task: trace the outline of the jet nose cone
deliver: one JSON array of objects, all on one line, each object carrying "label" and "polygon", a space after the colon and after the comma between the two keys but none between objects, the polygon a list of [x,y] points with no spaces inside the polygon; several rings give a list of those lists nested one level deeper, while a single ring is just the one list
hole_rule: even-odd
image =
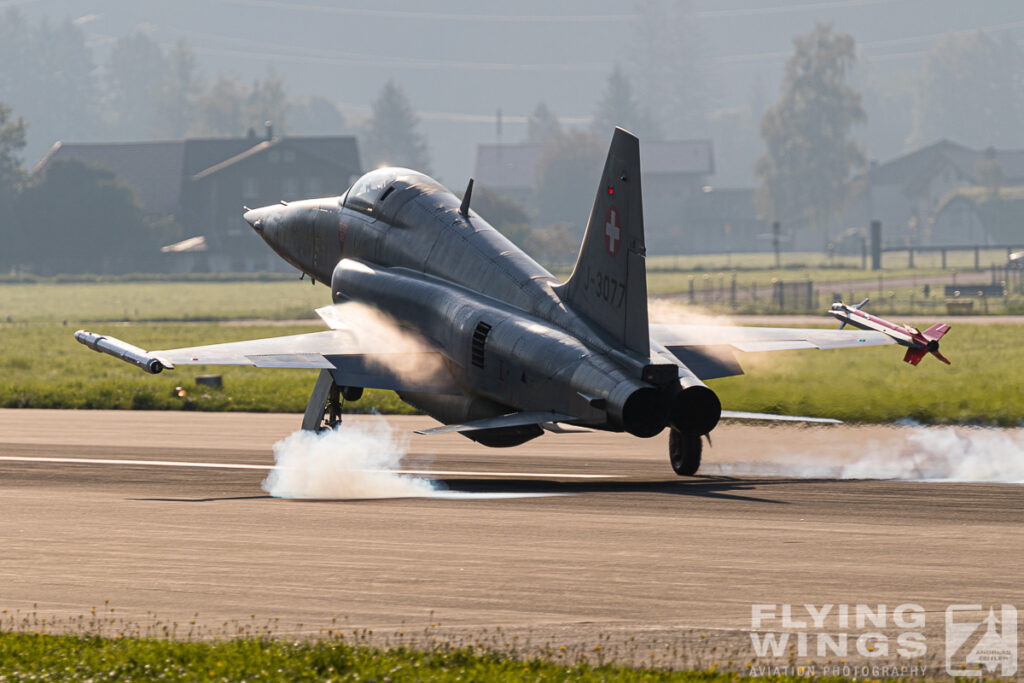
[{"label": "jet nose cone", "polygon": [[247,209],[243,215],[243,219],[255,230],[261,234],[263,231],[263,218],[266,213],[264,209]]}]

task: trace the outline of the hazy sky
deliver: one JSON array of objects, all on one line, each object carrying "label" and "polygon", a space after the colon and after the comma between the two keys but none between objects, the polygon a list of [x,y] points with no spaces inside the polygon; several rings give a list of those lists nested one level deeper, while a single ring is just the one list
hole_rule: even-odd
[{"label": "hazy sky", "polygon": [[[284,76],[290,96],[319,94],[334,100],[351,120],[363,115],[381,84],[391,77],[402,86],[422,117],[438,177],[456,187],[472,172],[476,144],[496,140],[494,117],[498,106],[505,112],[504,141],[519,141],[525,117],[540,100],[569,121],[583,122],[591,115],[608,73],[616,62],[628,63],[635,38],[633,0],[520,0],[514,4],[471,0],[354,0],[350,2],[261,0],[179,0],[173,3],[151,0],[0,0],[0,7],[17,6],[31,18],[75,19],[100,52],[119,36],[141,28],[168,46],[181,37],[193,45],[208,75],[225,72],[248,79],[262,75],[270,65]],[[693,0],[695,41],[704,51],[712,109],[774,102],[793,35],[809,32],[816,20],[833,23],[837,30],[854,34],[865,66],[877,78],[906,79],[908,89],[924,54],[947,32],[981,27],[1024,38],[1024,1],[1003,0]]]}]

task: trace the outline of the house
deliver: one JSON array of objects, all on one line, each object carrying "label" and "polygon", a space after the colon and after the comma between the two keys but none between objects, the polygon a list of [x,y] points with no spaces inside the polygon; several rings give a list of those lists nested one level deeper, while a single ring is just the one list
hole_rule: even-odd
[{"label": "house", "polygon": [[882,221],[883,243],[888,246],[966,245],[974,239],[970,234],[948,233],[949,223],[941,230],[936,229],[938,213],[959,189],[989,184],[1024,185],[1024,150],[976,150],[945,139],[882,164],[873,163],[869,169],[853,182],[851,199],[835,233],[843,230],[867,226],[873,218]]},{"label": "house", "polygon": [[186,240],[163,248],[169,271],[220,271],[284,270],[289,267],[272,253],[242,219],[243,206],[253,207],[291,200],[342,194],[362,172],[355,138],[350,136],[322,137],[274,137],[269,125],[265,139],[251,132],[247,137],[235,138],[119,143],[57,143],[32,171],[41,174],[50,164],[63,159],[74,159],[111,170],[135,191],[145,214],[152,218],[171,216],[183,229]]},{"label": "house", "polygon": [[932,229],[932,237],[935,244],[946,245],[1024,246],[1024,186],[990,188],[973,186],[959,189],[951,193],[942,204],[937,212]]},{"label": "house", "polygon": [[758,218],[755,196],[757,191],[752,188],[717,188],[707,187],[701,192],[692,196],[686,201],[683,212],[685,224],[679,232],[670,236],[675,253],[684,254],[769,251],[773,248],[770,222]]},{"label": "house", "polygon": [[[682,140],[678,141],[641,141],[640,146],[645,222],[648,252],[677,253],[680,248],[678,239],[686,230],[684,207],[688,200],[701,194],[714,170],[713,150],[711,140]],[[506,196],[523,206],[532,207],[536,175],[544,152],[544,146],[535,144],[483,144],[478,146],[474,176],[478,185]],[[593,181],[598,180],[599,168]]]}]

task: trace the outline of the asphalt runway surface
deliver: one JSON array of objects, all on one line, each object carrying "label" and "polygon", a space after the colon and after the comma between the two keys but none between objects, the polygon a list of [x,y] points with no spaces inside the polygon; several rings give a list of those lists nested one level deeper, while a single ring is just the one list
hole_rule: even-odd
[{"label": "asphalt runway surface", "polygon": [[[272,622],[276,633],[316,633],[328,628],[370,628],[379,633],[443,633],[458,639],[501,630],[542,646],[565,644],[578,649],[607,640],[608,646],[643,641],[642,651],[671,644],[675,664],[687,664],[679,648],[705,643],[703,658],[749,658],[752,605],[917,604],[926,610],[928,643],[940,638],[948,604],[1024,605],[1020,568],[1024,565],[1024,488],[1014,484],[847,480],[820,475],[822,462],[837,469],[869,452],[899,454],[907,439],[907,430],[863,427],[771,427],[725,424],[715,430],[702,477],[676,478],[667,463],[667,435],[645,440],[610,433],[550,434],[515,449],[489,450],[457,435],[410,436],[404,469],[442,473],[432,477],[449,490],[475,494],[459,499],[288,500],[270,497],[260,486],[273,462],[272,445],[298,428],[299,415],[4,410],[0,412],[0,602],[8,627],[32,612],[60,625],[97,610],[135,624],[195,621],[208,628]],[[387,417],[402,434],[434,423],[424,417]],[[809,461],[818,468],[795,477]],[[762,628],[784,630],[777,619]]]}]

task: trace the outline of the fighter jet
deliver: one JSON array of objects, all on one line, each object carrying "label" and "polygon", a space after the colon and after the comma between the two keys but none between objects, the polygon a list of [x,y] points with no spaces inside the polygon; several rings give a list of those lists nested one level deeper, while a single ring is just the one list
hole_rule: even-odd
[{"label": "fighter jet", "polygon": [[[311,278],[330,287],[333,303],[316,311],[331,329],[321,332],[207,346],[149,352],[111,337],[78,331],[78,341],[155,373],[181,365],[244,365],[321,370],[302,421],[305,429],[333,428],[341,421],[341,399],[357,400],[365,387],[394,390],[405,401],[443,424],[424,433],[458,432],[488,447],[514,446],[566,425],[652,437],[668,428],[670,465],[678,475],[694,475],[701,464],[702,438],[714,430],[721,417],[792,418],[725,411],[706,380],[743,373],[734,352],[860,347],[896,343],[883,332],[649,324],[639,142],[629,131],[615,129],[578,257],[570,277],[563,283],[471,210],[472,179],[461,200],[431,177],[405,168],[381,168],[365,174],[341,196],[290,202],[245,211],[244,219],[278,255]],[[362,328],[345,302],[359,302],[388,317],[402,333],[389,338]]]},{"label": "fighter jet", "polygon": [[949,325],[942,323],[936,323],[922,332],[915,327],[894,323],[868,313],[860,309],[870,300],[866,298],[859,303],[852,306],[839,302],[832,304],[829,314],[840,321],[840,331],[848,324],[861,329],[878,331],[890,337],[897,343],[908,348],[903,360],[915,367],[925,355],[930,353],[949,366],[952,362],[939,352],[939,340],[951,329]]}]

